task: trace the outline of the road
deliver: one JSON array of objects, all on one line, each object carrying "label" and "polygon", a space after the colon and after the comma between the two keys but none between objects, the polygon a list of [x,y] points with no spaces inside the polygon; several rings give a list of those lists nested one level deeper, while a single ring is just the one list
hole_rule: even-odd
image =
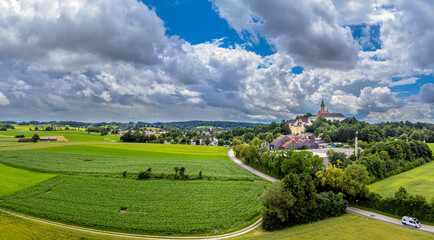
[{"label": "road", "polygon": [[[434,233],[434,226],[426,225],[422,224],[420,228],[415,228],[408,226],[402,224],[400,219],[390,217],[376,213],[368,211],[353,207],[347,207],[346,211],[350,213],[355,214],[369,218],[398,226],[429,233]],[[274,183],[278,180],[258,171],[243,163],[235,157],[233,149],[230,149],[228,153],[229,158],[238,165],[244,168],[262,178]]]}]

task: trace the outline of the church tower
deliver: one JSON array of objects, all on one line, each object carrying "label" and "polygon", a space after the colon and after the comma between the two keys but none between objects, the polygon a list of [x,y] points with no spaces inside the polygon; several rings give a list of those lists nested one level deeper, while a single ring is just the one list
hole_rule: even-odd
[{"label": "church tower", "polygon": [[325,104],[323,98],[322,100],[321,105],[321,109],[322,110],[318,111],[317,116],[321,116],[323,114],[327,114],[329,113],[328,110],[325,110]]}]

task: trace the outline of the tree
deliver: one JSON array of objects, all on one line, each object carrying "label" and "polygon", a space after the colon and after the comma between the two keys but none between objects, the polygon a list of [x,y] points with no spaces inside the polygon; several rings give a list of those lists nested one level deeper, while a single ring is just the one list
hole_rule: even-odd
[{"label": "tree", "polygon": [[243,137],[245,142],[249,142],[253,140],[255,136],[252,132],[249,132],[245,134],[244,135]]},{"label": "tree", "polygon": [[224,144],[224,140],[223,139],[219,139],[218,142],[218,146],[223,146]]},{"label": "tree", "polygon": [[317,186],[321,189],[329,190],[333,190],[334,192],[338,192],[341,190],[342,186],[342,179],[344,172],[341,168],[337,167],[333,167],[329,162],[329,166],[321,171],[319,171],[315,174],[316,176],[315,182]]},{"label": "tree", "polygon": [[37,142],[40,138],[38,134],[34,134],[32,137],[32,141],[35,142]]},{"label": "tree", "polygon": [[364,197],[369,191],[367,187],[370,181],[368,172],[365,166],[353,162],[353,163],[347,166],[342,177],[342,186],[341,188],[343,192],[353,197]]},{"label": "tree", "polygon": [[204,145],[209,145],[211,142],[210,138],[206,138],[204,142],[206,144]]},{"label": "tree", "polygon": [[265,140],[267,143],[271,143],[273,140],[273,135],[270,133],[268,133],[265,138]]},{"label": "tree", "polygon": [[329,135],[326,135],[323,139],[325,143],[330,143],[331,141],[331,139]]},{"label": "tree", "polygon": [[241,140],[237,139],[235,139],[234,141],[233,139],[232,145],[234,146],[242,144]]},{"label": "tree", "polygon": [[337,152],[332,149],[331,149],[327,151],[326,154],[328,158],[328,162],[332,164],[334,166],[336,166],[339,159],[342,163],[343,162],[346,160],[346,154],[342,152]]},{"label": "tree", "polygon": [[311,177],[307,175],[288,174],[281,182],[278,182],[269,187],[262,195],[262,202],[261,211],[263,218],[263,228],[266,230],[273,230],[280,229],[286,226],[290,226],[301,223],[305,223],[310,221],[310,212],[315,209],[317,205],[315,200],[317,196],[315,190]]}]

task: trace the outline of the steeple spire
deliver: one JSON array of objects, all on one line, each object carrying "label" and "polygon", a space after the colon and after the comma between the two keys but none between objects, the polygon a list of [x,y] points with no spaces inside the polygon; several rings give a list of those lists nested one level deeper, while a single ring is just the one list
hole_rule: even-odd
[{"label": "steeple spire", "polygon": [[325,105],[323,100],[322,98],[321,107],[321,111],[324,111],[325,109]]}]

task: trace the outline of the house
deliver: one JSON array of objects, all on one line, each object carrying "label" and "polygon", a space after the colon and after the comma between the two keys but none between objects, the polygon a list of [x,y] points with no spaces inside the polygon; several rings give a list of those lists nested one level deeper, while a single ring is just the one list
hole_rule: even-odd
[{"label": "house", "polygon": [[40,137],[40,141],[57,141],[57,137]]},{"label": "house", "polygon": [[145,131],[145,135],[150,135],[155,134],[153,131]]},{"label": "house", "polygon": [[21,138],[20,137],[19,142],[33,142],[33,139],[31,138]]},{"label": "house", "polygon": [[318,117],[311,118],[313,117],[309,117],[307,118],[299,118],[295,120],[290,120],[287,122],[291,131],[292,134],[294,135],[298,135],[305,132],[306,130],[306,126],[312,125],[312,122],[316,120],[317,118]]},{"label": "house", "polygon": [[297,136],[287,135],[282,135],[277,138],[271,142],[269,148],[272,149],[282,150],[283,149],[313,149],[318,148],[318,146],[315,142],[315,138],[314,138],[313,134],[301,134]]}]

